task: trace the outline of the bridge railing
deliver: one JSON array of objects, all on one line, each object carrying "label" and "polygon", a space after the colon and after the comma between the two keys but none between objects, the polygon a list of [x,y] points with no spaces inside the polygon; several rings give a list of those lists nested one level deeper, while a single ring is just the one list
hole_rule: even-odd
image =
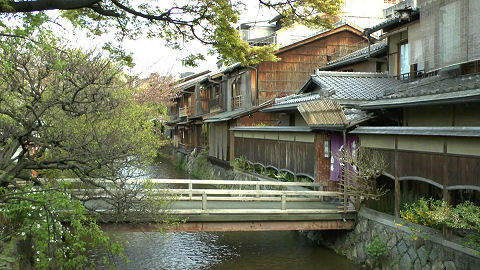
[{"label": "bridge railing", "polygon": [[[318,190],[324,186],[320,183],[302,182],[253,181],[223,180],[202,180],[180,179],[149,179],[150,183],[157,184],[153,190],[154,193],[163,196],[173,198],[179,201],[201,201],[201,209],[172,209],[168,211],[174,214],[198,214],[202,213],[217,214],[240,214],[249,213],[253,214],[270,213],[298,213],[327,213],[350,212],[351,209],[344,209],[340,203],[338,209],[287,209],[287,202],[307,202],[324,201],[325,197],[330,197],[332,201],[343,202],[343,193],[341,192],[314,190],[278,190],[279,188],[294,187],[310,187]],[[208,201],[249,201],[280,202],[280,209],[208,209]],[[105,191],[101,189],[88,189],[88,194],[104,195]],[[145,180],[132,179],[125,182],[133,185]],[[77,189],[71,190],[77,194],[87,191],[87,189]],[[215,186],[221,185],[230,187],[228,189],[216,188],[211,188],[212,185]],[[261,189],[263,187],[268,186],[274,189],[269,190]],[[198,187],[208,185],[205,189]]]}]

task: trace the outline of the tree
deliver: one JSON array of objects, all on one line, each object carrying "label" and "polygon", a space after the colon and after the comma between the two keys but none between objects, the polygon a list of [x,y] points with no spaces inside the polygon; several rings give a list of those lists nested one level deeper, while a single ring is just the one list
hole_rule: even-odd
[{"label": "tree", "polygon": [[[0,14],[21,16],[31,24],[38,25],[50,19],[46,12],[50,10],[58,10],[63,18],[67,19],[75,26],[89,29],[92,34],[99,35],[112,29],[118,29],[117,37],[121,40],[125,37],[136,38],[142,33],[146,33],[149,37],[159,37],[165,40],[174,48],[181,48],[181,44],[195,39],[211,46],[227,62],[237,61],[247,65],[255,65],[262,61],[277,59],[272,53],[276,48],[270,45],[261,47],[250,47],[247,42],[241,40],[238,32],[232,25],[238,22],[240,12],[245,5],[241,0],[234,1],[226,0],[160,1],[97,0],[47,0],[25,1],[0,0]],[[342,0],[259,0],[258,4],[276,11],[283,17],[283,23],[287,25],[297,21],[309,25],[314,25],[318,27],[332,27],[332,16],[336,15],[342,4]],[[196,60],[203,59],[203,55],[194,53],[184,60],[184,64],[195,64]],[[117,49],[107,44],[112,51],[120,52]]]},{"label": "tree", "polygon": [[[121,71],[122,66],[114,61],[104,59],[98,54],[67,47],[49,33],[41,32],[26,39],[15,36],[3,37],[0,41],[0,151],[0,232],[2,241],[20,237],[30,250],[34,249],[38,253],[29,255],[38,269],[74,269],[88,261],[84,253],[89,246],[100,245],[115,253],[121,252],[119,246],[112,244],[99,228],[94,218],[88,217],[88,202],[102,200],[114,213],[114,221],[124,221],[131,204],[154,217],[165,203],[162,196],[153,198],[159,194],[149,193],[150,183],[127,183],[126,178],[137,173],[131,168],[138,168],[152,159],[156,154],[158,140],[153,136],[152,111],[148,106],[141,106],[135,100],[135,89],[131,89],[130,79]],[[75,196],[69,184],[57,184],[54,179],[73,176],[81,181],[73,187],[88,187],[102,190],[101,194],[94,193]],[[98,177],[105,181],[95,181]]]},{"label": "tree", "polygon": [[360,200],[363,199],[365,200],[370,199],[377,200],[386,194],[387,190],[383,187],[378,187],[376,181],[385,171],[387,167],[387,164],[382,154],[367,148],[360,147],[360,148],[354,150],[344,149],[335,157],[340,161],[343,166],[344,178],[340,184],[345,190],[349,196],[355,196],[356,200],[356,207],[360,206]]}]

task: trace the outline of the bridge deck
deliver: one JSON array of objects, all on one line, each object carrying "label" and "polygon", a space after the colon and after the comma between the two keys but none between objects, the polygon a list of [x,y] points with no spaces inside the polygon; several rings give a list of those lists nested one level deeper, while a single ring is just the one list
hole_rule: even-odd
[{"label": "bridge deck", "polygon": [[[157,183],[166,184],[170,183],[175,184],[186,182],[189,187],[181,189],[175,188],[166,189],[161,186],[155,190],[160,194],[175,195],[168,208],[158,210],[170,215],[186,221],[172,229],[184,231],[245,231],[268,230],[311,230],[352,229],[356,218],[355,209],[348,209],[346,202],[339,199],[344,198],[343,193],[317,190],[262,190],[258,187],[266,183],[247,183],[255,189],[208,189],[194,188],[193,183],[239,185],[243,186],[247,185],[246,181],[218,180],[180,180],[156,179]],[[122,224],[120,225],[105,225],[106,230],[113,227],[117,230],[152,230],[159,227],[152,225],[145,226]],[[91,207],[104,212],[105,218],[112,209],[100,200],[90,201]],[[150,221],[148,214],[132,208],[129,213],[136,220]],[[316,187],[315,183],[269,183],[270,186],[304,186]]]}]

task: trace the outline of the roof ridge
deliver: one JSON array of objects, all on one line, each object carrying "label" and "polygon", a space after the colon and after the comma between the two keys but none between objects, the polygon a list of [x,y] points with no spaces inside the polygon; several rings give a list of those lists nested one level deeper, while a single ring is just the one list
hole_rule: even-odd
[{"label": "roof ridge", "polygon": [[388,75],[388,74],[383,73],[371,72],[352,72],[332,71],[319,71],[317,75],[315,75],[319,77],[322,76],[328,76],[347,77],[371,77],[384,78],[393,77]]}]

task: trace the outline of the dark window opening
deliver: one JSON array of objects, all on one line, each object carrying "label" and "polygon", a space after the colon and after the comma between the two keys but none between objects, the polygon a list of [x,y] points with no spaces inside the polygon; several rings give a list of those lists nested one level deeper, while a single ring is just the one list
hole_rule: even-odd
[{"label": "dark window opening", "polygon": [[461,74],[464,75],[471,74],[480,73],[480,60],[476,60],[478,61],[474,61],[467,63],[461,65]]}]

